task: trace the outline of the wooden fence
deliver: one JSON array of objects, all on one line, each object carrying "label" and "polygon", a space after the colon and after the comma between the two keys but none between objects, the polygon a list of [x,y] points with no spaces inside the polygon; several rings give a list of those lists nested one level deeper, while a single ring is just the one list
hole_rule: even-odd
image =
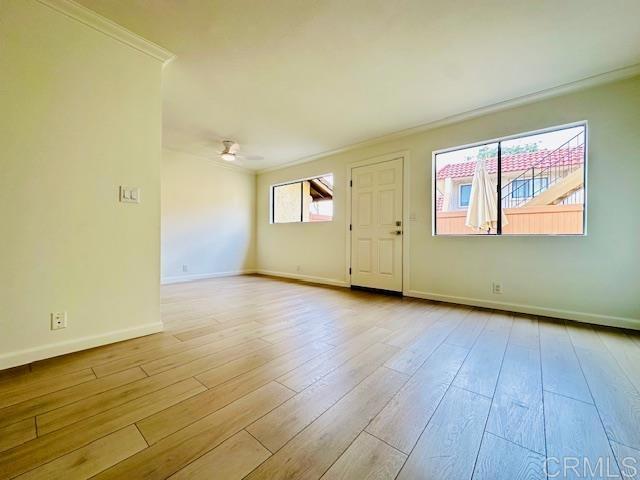
[{"label": "wooden fence", "polygon": [[[583,205],[545,205],[543,206],[525,207],[505,209],[508,224],[503,227],[503,234],[583,234]],[[478,234],[478,231],[465,226],[466,211],[456,211],[454,212],[438,212],[437,219],[437,234]]]}]

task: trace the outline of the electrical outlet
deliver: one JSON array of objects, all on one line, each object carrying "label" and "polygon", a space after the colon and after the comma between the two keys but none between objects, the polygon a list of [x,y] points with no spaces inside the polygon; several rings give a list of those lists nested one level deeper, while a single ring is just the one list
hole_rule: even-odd
[{"label": "electrical outlet", "polygon": [[51,315],[51,330],[63,329],[67,327],[67,312],[52,312]]},{"label": "electrical outlet", "polygon": [[492,285],[492,293],[495,294],[502,294],[503,292],[503,287],[501,283],[499,282],[493,282]]},{"label": "electrical outlet", "polygon": [[182,266],[182,272],[188,272],[188,265],[184,264]]}]

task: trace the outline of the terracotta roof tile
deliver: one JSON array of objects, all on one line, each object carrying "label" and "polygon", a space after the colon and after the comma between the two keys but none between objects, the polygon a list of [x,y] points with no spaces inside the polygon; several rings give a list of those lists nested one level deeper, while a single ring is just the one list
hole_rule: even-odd
[{"label": "terracotta roof tile", "polygon": [[[571,164],[583,163],[584,155],[584,146],[569,148],[552,151],[546,150],[502,156],[502,172],[524,171],[533,166],[537,168],[542,168],[562,163],[568,163],[569,157]],[[472,177],[474,173],[476,162],[474,161],[460,163],[448,164],[437,172],[437,179],[443,179],[448,177],[455,178]],[[487,169],[490,174],[495,174],[497,169],[497,157],[493,157],[486,160]]]}]

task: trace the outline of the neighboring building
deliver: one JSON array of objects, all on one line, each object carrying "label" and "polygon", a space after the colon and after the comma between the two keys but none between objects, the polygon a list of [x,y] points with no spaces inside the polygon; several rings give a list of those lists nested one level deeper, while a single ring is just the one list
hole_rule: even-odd
[{"label": "neighboring building", "polygon": [[273,187],[273,206],[272,217],[274,223],[283,223],[314,222],[331,221],[333,216],[333,175],[326,175],[321,177],[311,178]]}]

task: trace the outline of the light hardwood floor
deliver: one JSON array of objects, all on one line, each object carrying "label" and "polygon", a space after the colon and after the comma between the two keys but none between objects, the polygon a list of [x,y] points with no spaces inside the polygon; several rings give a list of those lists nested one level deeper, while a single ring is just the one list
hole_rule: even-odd
[{"label": "light hardwood floor", "polygon": [[545,479],[545,457],[551,478],[583,478],[582,473],[595,472],[594,478],[640,478],[640,338],[635,333],[500,312],[316,286],[246,275],[162,287],[163,333],[67,355],[0,372],[0,478],[195,479],[506,479]]}]

